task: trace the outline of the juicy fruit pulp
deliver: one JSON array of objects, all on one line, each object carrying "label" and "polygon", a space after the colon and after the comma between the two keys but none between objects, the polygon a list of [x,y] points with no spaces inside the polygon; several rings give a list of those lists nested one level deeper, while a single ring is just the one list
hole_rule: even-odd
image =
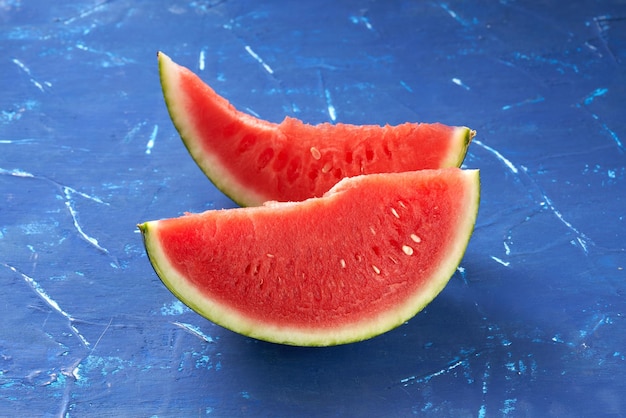
[{"label": "juicy fruit pulp", "polygon": [[409,123],[393,126],[330,124],[309,125],[288,116],[278,125],[239,111],[187,68],[178,65],[163,53],[158,53],[162,89],[170,116],[191,156],[214,184],[234,201],[244,206],[254,206],[270,200],[281,201],[300,201],[308,198],[321,196],[342,178],[371,173],[398,172],[460,166],[475,132],[466,127],[452,127],[441,124]]},{"label": "juicy fruit pulp", "polygon": [[322,197],[287,203],[272,202],[259,207],[209,211],[179,218],[148,222],[140,226],[151,262],[165,285],[182,301],[208,319],[234,331],[259,339],[286,344],[325,346],[363,340],[387,331],[401,324],[416,314],[442,290],[460,262],[472,232],[478,208],[479,194],[478,170],[449,169],[360,176],[344,179]]}]

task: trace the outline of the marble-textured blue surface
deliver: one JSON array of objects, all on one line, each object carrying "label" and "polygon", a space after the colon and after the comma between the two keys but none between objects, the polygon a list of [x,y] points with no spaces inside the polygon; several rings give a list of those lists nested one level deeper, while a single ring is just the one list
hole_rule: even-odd
[{"label": "marble-textured blue surface", "polygon": [[[193,1],[89,0],[50,2],[39,0],[0,0],[0,403],[0,416],[388,416],[523,417],[626,416],[626,113],[626,2],[618,0],[565,2],[509,0],[259,2],[236,0]],[[476,230],[457,273],[442,294],[421,313],[400,328],[366,342],[323,349],[288,347],[255,341],[224,330],[185,308],[160,282],[148,262],[136,226],[137,222],[234,205],[208,182],[189,157],[169,119],[160,92],[155,53],[158,49],[192,69],[241,109],[275,122],[288,115],[310,122],[389,123],[432,121],[467,125],[478,131],[464,165],[482,170],[482,201]]]}]

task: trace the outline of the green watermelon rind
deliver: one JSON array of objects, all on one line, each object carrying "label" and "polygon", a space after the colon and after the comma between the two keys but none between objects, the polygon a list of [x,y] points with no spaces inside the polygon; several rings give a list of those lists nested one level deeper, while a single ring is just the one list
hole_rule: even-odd
[{"label": "green watermelon rind", "polygon": [[[215,187],[240,206],[257,206],[272,198],[259,193],[253,186],[249,187],[237,180],[232,173],[222,162],[221,158],[206,152],[196,138],[201,134],[193,131],[194,124],[189,118],[182,102],[183,97],[177,94],[178,79],[181,67],[165,54],[159,51],[158,56],[160,80],[164,98],[169,115],[185,146],[194,161]],[[476,132],[465,126],[456,126],[452,135],[452,145],[448,157],[442,160],[440,168],[453,167],[460,167],[464,160],[469,146]],[[242,120],[258,129],[274,130],[278,125],[259,119],[237,110],[223,98],[223,104],[229,108]],[[204,85],[198,86],[209,89],[210,87]]]},{"label": "green watermelon rind", "polygon": [[[464,210],[455,239],[450,240],[452,244],[448,251],[448,255],[428,281],[430,286],[425,290],[417,293],[404,304],[386,312],[375,321],[369,321],[357,325],[351,324],[339,329],[316,330],[282,327],[260,323],[244,316],[228,307],[202,297],[200,292],[194,286],[189,284],[185,277],[174,268],[159,244],[156,235],[160,221],[150,221],[138,225],[143,237],[145,247],[153,268],[166,287],[180,300],[194,311],[212,322],[237,333],[260,340],[281,344],[301,346],[330,346],[351,343],[366,340],[389,331],[401,325],[413,317],[432,301],[446,286],[462,260],[474,229],[480,200],[480,179],[478,170],[463,170],[468,187],[468,192],[465,198]],[[342,180],[322,198],[326,198],[340,192],[343,187],[350,187],[363,175]],[[278,210],[281,206],[307,204],[303,202],[273,203],[268,206]]]}]

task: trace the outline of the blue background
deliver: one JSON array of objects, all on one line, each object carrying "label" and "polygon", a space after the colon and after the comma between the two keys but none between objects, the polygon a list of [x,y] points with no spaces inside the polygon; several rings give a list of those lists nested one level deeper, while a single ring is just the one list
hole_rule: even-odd
[{"label": "blue background", "polygon": [[[581,416],[626,416],[626,232],[624,216],[626,211],[626,4],[622,1],[337,1],[86,1],[0,0],[0,416],[445,416],[468,417]],[[191,160],[169,119],[160,90],[155,51],[161,50],[193,70],[240,109],[278,123],[286,114],[308,122],[389,123],[420,121],[467,125],[478,131],[464,165],[482,170],[482,200],[475,232],[459,269],[441,295],[421,313],[400,328],[366,342],[330,348],[297,348],[255,341],[219,328],[186,308],[161,284],[147,260],[136,223],[235,205],[213,187]]]}]

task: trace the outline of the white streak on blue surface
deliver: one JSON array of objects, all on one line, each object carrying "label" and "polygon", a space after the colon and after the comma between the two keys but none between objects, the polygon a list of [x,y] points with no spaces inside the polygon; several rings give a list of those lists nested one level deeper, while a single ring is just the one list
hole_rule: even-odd
[{"label": "white streak on blue surface", "polygon": [[203,71],[205,68],[205,51],[203,50],[201,50],[199,56],[199,60],[198,67],[200,71]]},{"label": "white streak on blue surface", "polygon": [[36,177],[32,174],[18,169],[8,170],[0,168],[0,174],[4,175],[8,175],[16,177],[28,178],[32,178]]},{"label": "white streak on blue surface", "polygon": [[474,139],[473,142],[488,151],[494,155],[509,168],[512,173],[516,174],[518,173],[518,169],[511,161],[506,158],[499,152],[493,148],[485,144],[478,140]]},{"label": "white streak on blue surface", "polygon": [[454,19],[457,20],[459,19],[458,15],[454,11],[450,9],[448,5],[444,3],[443,2],[440,6]]},{"label": "white streak on blue surface", "polygon": [[192,335],[197,337],[206,342],[211,343],[215,342],[211,337],[205,334],[196,326],[189,324],[175,321],[171,323],[181,328]]},{"label": "white streak on blue surface", "polygon": [[89,200],[91,200],[97,203],[103,204],[108,206],[109,204],[103,201],[99,198],[82,192],[80,192],[73,188],[68,186],[63,186],[63,190],[66,192],[66,196],[67,196],[67,192],[78,195]]},{"label": "white streak on blue surface", "polygon": [[90,344],[86,339],[73,324],[69,326],[74,332],[75,334],[86,348],[90,346]]},{"label": "white streak on blue surface", "polygon": [[618,147],[621,151],[625,151],[625,148],[623,144],[616,133],[611,129],[604,123],[602,123],[602,127],[605,131],[609,133],[609,134],[615,142]]},{"label": "white streak on blue surface", "polygon": [[11,61],[15,64],[21,69],[28,75],[31,75],[31,72],[29,68],[23,63],[19,60],[15,58]]},{"label": "white streak on blue surface", "polygon": [[151,134],[148,142],[146,146],[146,150],[145,153],[149,155],[152,151],[152,149],[154,146],[155,142],[158,132],[158,125],[155,125]]},{"label": "white streak on blue surface", "polygon": [[466,285],[469,285],[469,281],[467,279],[466,270],[464,267],[460,266],[458,266],[457,269],[461,278]]},{"label": "white streak on blue surface", "polygon": [[63,23],[66,25],[70,24],[79,19],[81,19],[90,15],[98,11],[103,8],[107,7],[108,2],[104,1],[103,1],[93,7],[89,8],[75,16],[65,20]]},{"label": "white streak on blue surface", "polygon": [[466,27],[470,26],[470,22],[469,22],[462,18],[446,4],[441,2],[440,7],[443,9],[455,20],[462,25]]},{"label": "white streak on blue surface", "polygon": [[135,125],[124,137],[124,142],[130,142],[139,131],[142,127],[146,125],[146,124],[145,120]]},{"label": "white streak on blue surface", "polygon": [[108,205],[99,198],[80,192],[68,186],[63,186],[56,182],[44,177],[38,177],[31,173],[23,171],[18,169],[8,170],[0,168],[0,175],[7,175],[24,178],[36,178],[48,181],[56,185],[62,189],[65,199],[65,204],[72,218],[75,229],[84,240],[106,254],[110,254],[108,250],[99,245],[98,240],[86,234],[82,228],[78,221],[78,214],[73,204],[72,194],[76,194],[82,197],[98,203]]},{"label": "white streak on blue surface", "polygon": [[100,246],[97,239],[86,234],[82,228],[78,220],[78,214],[74,207],[73,207],[71,195],[71,189],[67,187],[63,187],[66,200],[65,203],[72,218],[75,229],[84,240],[99,250],[106,254],[109,254],[109,251],[105,247]]},{"label": "white streak on blue surface", "polygon": [[260,117],[259,113],[258,113],[252,109],[246,106],[245,111],[248,113],[258,118],[260,118]]},{"label": "white streak on blue surface", "polygon": [[98,338],[91,350],[92,352],[95,350],[99,343],[102,339],[105,334],[109,329],[112,323],[113,319],[113,317],[112,316],[109,322],[103,331]]},{"label": "white streak on blue surface", "polygon": [[408,92],[413,93],[413,89],[405,82],[401,80],[400,83]]},{"label": "white streak on blue surface", "polygon": [[102,65],[105,68],[113,66],[111,65],[119,66],[136,62],[132,59],[126,58],[115,54],[111,52],[107,51],[100,50],[89,47],[81,43],[77,43],[75,48],[88,52],[100,55],[103,55],[110,59],[110,62],[103,62]]},{"label": "white streak on blue surface", "polygon": [[[15,58],[11,60],[15,64],[21,69],[29,76],[30,82],[38,88],[41,92],[45,92],[44,87],[40,82],[34,79],[31,75],[31,71],[24,63],[19,60]],[[48,82],[44,82],[47,88],[52,86],[52,84]]]},{"label": "white streak on blue surface", "polygon": [[34,139],[24,138],[25,139],[10,140],[4,139],[0,140],[0,144],[25,144],[35,142],[35,140]]},{"label": "white streak on blue surface", "polygon": [[331,97],[329,89],[325,89],[325,96],[327,105],[328,113],[330,118],[333,122],[336,121],[336,110],[332,102],[332,98]]},{"label": "white streak on blue surface", "polygon": [[463,83],[461,79],[454,77],[456,78],[452,78],[452,82],[457,85],[464,88],[464,89],[469,90],[470,90],[470,87]]},{"label": "white streak on blue surface", "polygon": [[401,379],[400,381],[404,386],[408,386],[409,384],[416,383],[422,383],[430,381],[433,378],[442,375],[451,371],[464,364],[466,361],[465,359],[461,359],[449,364],[448,366],[437,371],[421,377],[416,376],[412,376],[407,378]]},{"label": "white streak on blue surface", "polygon": [[542,102],[546,99],[542,96],[538,96],[532,99],[529,99],[509,105],[502,106],[502,110],[508,110],[512,108],[521,106],[529,104],[533,104]]},{"label": "white streak on blue surface", "polygon": [[591,104],[594,100],[596,98],[604,95],[608,92],[608,88],[598,88],[588,95],[584,100],[584,104],[587,105]]},{"label": "white streak on blue surface", "polygon": [[484,404],[482,404],[479,410],[478,415],[479,418],[485,418],[486,416],[486,405]]},{"label": "white streak on blue surface", "polygon": [[542,197],[544,201],[543,205],[548,207],[559,220],[569,229],[577,235],[577,239],[576,239],[578,243],[586,254],[588,253],[587,242],[589,239],[586,235],[573,226],[570,222],[566,220],[562,214],[555,206],[551,199],[544,193],[542,193]]},{"label": "white streak on blue surface", "polygon": [[264,61],[257,53],[255,53],[249,45],[246,45],[245,48],[248,53],[256,60],[260,63],[269,74],[273,74],[274,72],[272,68],[266,63]]},{"label": "white streak on blue surface", "polygon": [[506,262],[499,258],[494,256],[491,256],[492,259],[498,263],[506,267],[508,267],[510,264],[510,262]]},{"label": "white streak on blue surface", "polygon": [[373,31],[374,29],[371,23],[367,17],[365,16],[350,16],[350,19],[352,23],[356,24],[363,23],[368,30]]},{"label": "white streak on blue surface", "polygon": [[488,380],[490,376],[490,368],[491,366],[489,360],[485,366],[485,370],[482,377],[482,388],[483,402],[478,412],[478,418],[485,418],[487,415],[486,401],[485,398],[488,392]]},{"label": "white streak on blue surface", "polygon": [[71,315],[61,308],[59,304],[51,297],[47,293],[39,283],[33,278],[21,272],[17,268],[5,263],[0,264],[17,274],[20,275],[33,291],[51,308],[69,321],[69,326],[85,347],[89,347],[90,343],[86,339],[78,330],[73,323],[75,320]]}]

